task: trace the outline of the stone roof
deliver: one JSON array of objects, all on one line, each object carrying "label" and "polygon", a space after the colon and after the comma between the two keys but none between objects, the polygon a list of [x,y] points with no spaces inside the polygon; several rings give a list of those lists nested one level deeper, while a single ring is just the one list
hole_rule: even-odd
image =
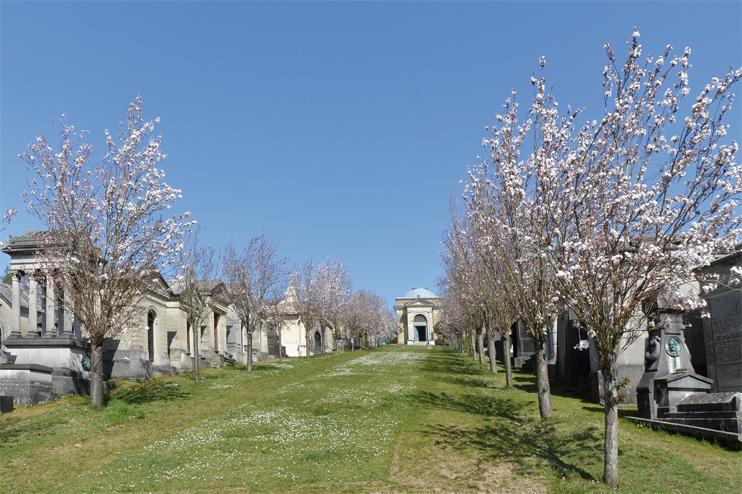
[{"label": "stone roof", "polygon": [[419,288],[414,288],[405,294],[402,298],[406,299],[423,298],[427,299],[432,298],[437,298],[437,296],[426,288],[422,287],[417,287]]},{"label": "stone roof", "polygon": [[9,240],[7,245],[3,247],[2,251],[9,254],[17,252],[25,252],[29,251],[34,252],[50,240],[57,245],[63,244],[64,238],[57,232],[51,232],[47,230],[39,231],[28,230],[23,236],[9,236]]},{"label": "stone roof", "polygon": [[[200,292],[211,292],[217,287],[223,283],[221,280],[202,280],[196,282]],[[166,280],[166,281],[170,289],[174,295],[180,295],[183,290],[183,283],[179,280],[172,280]]]}]

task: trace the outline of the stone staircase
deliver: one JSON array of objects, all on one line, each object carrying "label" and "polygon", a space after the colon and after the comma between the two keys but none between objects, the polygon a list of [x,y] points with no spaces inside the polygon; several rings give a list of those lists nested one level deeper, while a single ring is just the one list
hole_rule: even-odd
[{"label": "stone staircase", "polygon": [[701,394],[693,394],[678,402],[676,407],[676,411],[665,413],[663,419],[668,422],[732,433],[742,434],[742,393],[735,392],[727,393]]}]

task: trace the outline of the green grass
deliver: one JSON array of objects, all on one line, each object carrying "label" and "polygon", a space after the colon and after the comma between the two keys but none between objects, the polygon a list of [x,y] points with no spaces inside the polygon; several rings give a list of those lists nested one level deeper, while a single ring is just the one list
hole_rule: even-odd
[{"label": "green grass", "polygon": [[[92,407],[83,396],[34,407],[18,407],[15,412],[0,416],[0,492],[350,492],[520,492],[731,493],[740,492],[742,455],[714,445],[643,428],[621,419],[620,452],[621,487],[616,492],[601,485],[603,408],[553,388],[554,418],[544,421],[538,417],[533,376],[515,373],[513,389],[504,389],[504,373],[492,375],[483,367],[449,348],[389,347],[381,350],[341,353],[256,365],[251,375],[242,368],[205,369],[198,385],[186,374],[140,383],[123,382],[111,393],[105,407]],[[633,410],[621,409],[622,416]]]}]

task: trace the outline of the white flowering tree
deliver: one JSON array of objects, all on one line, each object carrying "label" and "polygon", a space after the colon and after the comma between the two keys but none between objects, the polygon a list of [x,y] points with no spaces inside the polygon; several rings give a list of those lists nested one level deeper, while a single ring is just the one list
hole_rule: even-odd
[{"label": "white flowering tree", "polygon": [[352,280],[349,273],[349,265],[344,265],[338,258],[330,257],[316,269],[316,287],[318,294],[319,321],[322,337],[321,353],[325,353],[325,341],[327,328],[331,330],[336,341],[340,336],[344,309],[349,303],[352,293]]},{"label": "white flowering tree", "polygon": [[182,309],[186,315],[188,338],[192,334],[194,370],[194,380],[199,381],[200,352],[199,354],[201,326],[209,319],[211,294],[206,291],[207,286],[212,286],[211,281],[215,280],[219,272],[219,257],[215,250],[202,242],[201,237],[201,230],[198,226],[185,234],[182,250],[179,253],[176,272],[175,288],[179,294]]},{"label": "white flowering tree", "polygon": [[[573,121],[579,112],[568,111],[566,117],[559,117],[555,98],[546,91],[545,79],[531,78],[536,95],[524,121],[519,120],[515,95],[504,104],[504,113],[497,115],[491,138],[483,141],[490,154],[491,164],[484,163],[470,172],[464,195],[467,203],[470,227],[476,239],[478,248],[484,255],[489,274],[497,280],[498,296],[504,298],[507,311],[518,316],[535,348],[539,410],[542,418],[551,417],[553,411],[546,358],[546,336],[563,307],[554,268],[547,253],[555,248],[556,240],[564,229],[565,215],[559,212],[558,206],[564,177],[557,166],[570,151]],[[546,65],[542,58],[541,67]]]},{"label": "white flowering tree", "polygon": [[252,238],[246,247],[239,251],[231,241],[224,250],[222,272],[225,282],[224,296],[239,318],[242,326],[246,330],[248,350],[247,371],[252,372],[252,349],[253,333],[270,320],[271,307],[284,297],[289,280],[289,273],[286,267],[288,259],[277,254],[277,243],[264,232],[261,236]]},{"label": "white flowering tree", "polygon": [[296,289],[296,296],[293,302],[299,318],[305,329],[306,356],[309,357],[312,353],[314,347],[312,337],[313,330],[315,326],[320,324],[322,312],[321,311],[321,291],[316,268],[311,260],[301,266],[294,269],[294,282]]},{"label": "white flowering tree", "polygon": [[342,314],[342,327],[346,338],[359,342],[362,336],[366,339],[367,348],[370,341],[388,337],[397,332],[396,319],[395,315],[391,313],[385,300],[376,293],[361,289],[352,293],[351,297]]},{"label": "white flowering tree", "polygon": [[582,128],[569,155],[561,157],[560,170],[564,177],[564,198],[559,210],[569,222],[557,241],[560,247],[547,252],[553,256],[561,293],[591,337],[603,375],[605,406],[604,482],[610,486],[618,487],[618,355],[647,330],[647,322],[656,320],[658,310],[684,311],[705,306],[697,290],[680,290],[696,284],[696,268],[709,264],[718,253],[732,252],[740,234],[740,216],[735,212],[742,192],[742,167],[735,162],[737,143],[725,138],[728,126],[723,122],[732,102],[731,90],[742,74],[734,70],[704,86],[682,118],[683,98],[690,93],[688,74],[690,49],[672,59],[669,45],[662,56],[643,58],[637,29],[629,42],[626,62],[619,66],[610,45],[605,46],[609,62],[604,71],[605,117]]},{"label": "white flowering tree", "polygon": [[483,345],[485,328],[489,328],[488,296],[489,290],[481,276],[483,265],[479,262],[479,258],[472,248],[471,239],[460,219],[454,205],[452,205],[451,216],[452,220],[451,224],[444,232],[442,242],[444,250],[441,255],[441,263],[445,271],[445,277],[440,284],[445,285],[444,293],[450,298],[454,297],[458,299],[455,303],[458,307],[463,318],[464,330],[471,334],[472,358],[484,364],[484,356]]},{"label": "white flowering tree", "polygon": [[106,130],[108,149],[100,161],[95,161],[92,146],[83,142],[85,131],[77,132],[60,119],[56,150],[44,136],[36,139],[21,156],[35,176],[27,181],[29,189],[22,194],[27,209],[50,229],[38,258],[41,272],[63,290],[62,302],[66,311],[73,313],[91,344],[91,403],[101,406],[103,397],[103,343],[107,339],[143,326],[142,314],[138,309],[138,302],[157,270],[172,264],[180,247],[180,238],[189,213],[168,216],[170,208],[180,196],[180,191],[164,183],[165,174],[157,167],[166,156],[160,152],[161,137],[153,135],[158,120],[146,121],[142,118],[141,96],[129,105],[127,120],[121,122],[119,142]]},{"label": "white flowering tree", "polygon": [[268,314],[268,321],[270,329],[276,332],[278,345],[278,349],[279,363],[283,364],[283,356],[282,333],[283,329],[287,324],[287,316],[290,312],[292,310],[287,299],[283,299],[281,300],[277,300],[269,305]]},{"label": "white flowering tree", "polygon": [[[460,298],[458,304],[461,309],[472,313],[469,324],[480,325],[485,329],[488,337],[488,348],[491,372],[497,373],[495,359],[495,330],[499,331],[503,338],[504,360],[507,387],[513,386],[509,353],[511,327],[517,318],[514,308],[507,297],[502,293],[505,288],[497,271],[502,263],[496,256],[503,251],[492,247],[492,237],[475,221],[471,221],[478,215],[462,215],[452,206],[451,225],[444,233],[442,261],[445,271],[446,294]],[[482,336],[481,332],[479,336],[480,362],[483,363]],[[491,203],[486,207],[492,207]]]}]

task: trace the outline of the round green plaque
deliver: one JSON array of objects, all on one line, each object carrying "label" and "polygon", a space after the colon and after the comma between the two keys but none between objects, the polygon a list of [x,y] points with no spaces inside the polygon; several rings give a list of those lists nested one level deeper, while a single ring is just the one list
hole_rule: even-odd
[{"label": "round green plaque", "polygon": [[666,339],[665,344],[665,350],[668,355],[672,357],[677,357],[681,354],[682,350],[682,343],[680,339],[674,336]]}]

